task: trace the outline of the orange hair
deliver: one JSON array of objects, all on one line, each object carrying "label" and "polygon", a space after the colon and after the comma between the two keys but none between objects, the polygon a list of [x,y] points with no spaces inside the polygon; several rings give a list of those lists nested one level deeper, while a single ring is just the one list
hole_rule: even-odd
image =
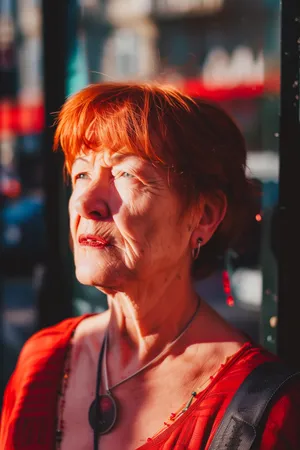
[{"label": "orange hair", "polygon": [[61,146],[65,154],[67,171],[69,171],[78,152],[90,149],[98,151],[102,149],[109,149],[113,152],[121,149],[167,165],[166,154],[160,152],[153,140],[152,132],[157,134],[161,143],[168,140],[167,133],[166,110],[171,115],[170,119],[180,124],[177,115],[181,110],[188,112],[190,109],[191,99],[180,94],[175,89],[144,84],[105,83],[90,85],[68,99],[59,114],[57,127],[54,142],[54,150]]},{"label": "orange hair", "polygon": [[222,190],[226,196],[228,205],[227,213],[223,222],[210,242],[204,247],[196,264],[201,264],[202,259],[209,259],[225,249],[241,227],[241,220],[245,215],[245,207],[249,209],[250,190],[245,174],[246,152],[244,138],[232,119],[218,106],[199,99],[193,99],[170,87],[150,84],[105,83],[88,86],[67,99],[58,116],[57,125],[54,141],[54,149],[61,147],[65,155],[65,166],[69,173],[77,153],[90,150],[99,151],[103,149],[133,153],[166,168],[172,176],[172,181],[186,208],[197,201],[201,194],[212,195]]}]

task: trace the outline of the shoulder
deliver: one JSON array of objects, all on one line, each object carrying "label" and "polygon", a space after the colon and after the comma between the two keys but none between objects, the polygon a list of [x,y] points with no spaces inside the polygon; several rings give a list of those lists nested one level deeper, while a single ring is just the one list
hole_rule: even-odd
[{"label": "shoulder", "polygon": [[110,312],[111,311],[107,310],[101,313],[85,316],[85,320],[81,320],[76,327],[75,332],[73,338],[73,342],[77,343],[77,342],[96,335],[98,340],[102,333],[103,335],[108,325],[110,317]]},{"label": "shoulder", "polygon": [[228,358],[221,366],[216,374],[212,377],[207,389],[204,392],[203,399],[199,405],[199,406],[207,408],[210,412],[211,417],[214,417],[214,427],[218,426],[235,394],[238,390],[245,379],[256,367],[265,362],[275,360],[276,357],[261,347],[247,341],[238,351]]},{"label": "shoulder", "polygon": [[110,313],[107,309],[107,311],[87,317],[86,319],[81,321],[76,328],[72,338],[71,365],[72,369],[79,364],[81,364],[83,368],[87,363],[87,361],[92,361],[96,366],[101,348],[105,331],[108,325]]},{"label": "shoulder", "polygon": [[[209,411],[210,419],[214,418],[211,439],[212,439],[234,396],[243,382],[252,371],[257,367],[266,362],[280,361],[278,357],[259,346],[247,342],[237,354],[233,355],[217,376],[202,403],[200,407],[206,406]],[[264,422],[262,425],[263,431],[259,446],[259,450],[300,450],[300,379],[299,375],[282,387],[269,406]],[[258,397],[253,396],[253,401]]]},{"label": "shoulder", "polygon": [[[263,432],[259,449],[262,450],[296,450],[300,449],[300,376],[295,376],[282,387],[271,402],[267,412],[264,424]],[[283,363],[277,356],[269,352],[260,346],[250,345],[245,352],[240,355],[232,366],[229,375],[238,374],[238,383],[234,388],[235,393],[239,386],[250,373],[258,366],[266,362],[276,362]]]},{"label": "shoulder", "polygon": [[[296,450],[300,449],[300,376],[296,376],[281,389],[269,406],[264,425],[263,432],[259,449],[262,450]],[[224,414],[234,394],[249,374],[258,366],[266,362],[280,362],[280,359],[260,346],[252,345],[249,342],[230,362],[219,387],[222,385],[222,391],[228,394],[223,406],[225,406],[223,413]]]},{"label": "shoulder", "polygon": [[25,343],[21,351],[14,371],[11,377],[10,384],[12,386],[18,386],[18,387],[31,378],[32,378],[33,374],[42,371],[52,361],[60,364],[63,360],[64,356],[72,335],[79,323],[89,315],[83,315],[83,316],[66,319],[63,321],[53,326],[41,330],[32,335]]},{"label": "shoulder", "polygon": [[265,349],[261,346],[248,341],[235,353],[230,357],[228,359],[222,371],[221,381],[227,382],[227,378],[232,384],[232,388],[238,389],[240,385],[245,379],[255,368],[263,363],[268,362],[279,360],[276,356]]},{"label": "shoulder", "polygon": [[68,344],[73,333],[76,328],[88,315],[76,317],[67,319],[53,326],[41,330],[32,335],[26,342],[22,348],[18,362],[17,367],[30,361],[49,356],[56,351],[60,349],[63,350]]},{"label": "shoulder", "polygon": [[[5,443],[9,433],[14,427],[13,425],[21,415],[26,418],[32,411],[32,403],[36,406],[38,399],[43,402],[52,398],[55,404],[55,398],[62,374],[65,355],[72,335],[77,326],[86,316],[67,319],[54,326],[46,328],[36,333],[26,341],[22,349],[15,368],[6,387],[3,399],[1,414],[0,441]],[[50,396],[45,394],[50,393]]]},{"label": "shoulder", "polygon": [[286,449],[296,450],[300,448],[300,378],[299,376],[290,382],[283,388],[281,393],[273,403],[268,415],[262,438],[260,449],[263,450],[288,450]]}]

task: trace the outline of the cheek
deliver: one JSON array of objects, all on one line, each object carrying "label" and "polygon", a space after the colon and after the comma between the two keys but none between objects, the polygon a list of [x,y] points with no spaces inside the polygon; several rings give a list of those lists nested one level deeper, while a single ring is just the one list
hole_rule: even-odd
[{"label": "cheek", "polygon": [[124,186],[124,183],[119,183],[119,185],[114,184],[110,190],[110,195],[108,203],[109,203],[110,210],[113,216],[117,214],[124,206],[130,211],[136,203],[139,203],[140,197],[140,193],[136,187],[134,188],[131,186]]},{"label": "cheek", "polygon": [[168,202],[162,202],[160,198],[155,202],[151,201],[147,198],[141,197],[129,205],[123,205],[118,214],[114,215],[114,221],[120,233],[123,237],[125,241],[129,241],[132,247],[141,252],[149,251],[156,256],[169,253],[172,246],[177,247],[177,243],[180,238],[178,234],[177,224],[178,218],[176,214],[176,207]]},{"label": "cheek", "polygon": [[72,193],[69,199],[68,208],[68,210],[70,217],[73,213],[75,208],[74,207],[75,201],[75,197],[74,193]]},{"label": "cheek", "polygon": [[69,202],[68,208],[69,216],[69,225],[71,233],[72,234],[74,233],[79,221],[79,216],[75,208],[75,199],[73,195],[71,195]]},{"label": "cheek", "polygon": [[74,209],[72,205],[71,200],[69,202],[68,208],[68,212],[70,221],[70,225],[71,225],[74,215]]},{"label": "cheek", "polygon": [[145,230],[154,220],[154,209],[153,204],[147,196],[143,195],[135,195],[123,201],[118,210],[113,216],[114,221],[119,228],[123,228],[130,232],[141,231]]}]

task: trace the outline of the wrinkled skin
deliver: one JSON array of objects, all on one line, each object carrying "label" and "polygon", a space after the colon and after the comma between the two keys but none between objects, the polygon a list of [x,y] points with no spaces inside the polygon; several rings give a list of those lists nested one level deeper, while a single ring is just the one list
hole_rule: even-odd
[{"label": "wrinkled skin", "polygon": [[[61,449],[87,450],[91,448],[92,434],[87,419],[88,408],[95,397],[95,388],[98,358],[106,329],[109,336],[106,363],[110,387],[122,381],[126,381],[112,390],[120,405],[120,419],[113,431],[101,437],[101,449],[132,449],[138,447],[158,431],[170,413],[186,403],[195,385],[204,386],[220,365],[242,345],[243,339],[238,335],[203,302],[199,302],[191,277],[192,250],[197,246],[197,238],[201,236],[204,244],[209,240],[226,212],[226,203],[208,202],[204,197],[192,210],[183,212],[184,208],[177,195],[169,185],[166,172],[135,156],[113,161],[108,153],[91,152],[77,156],[72,171],[73,192],[70,201],[70,223],[77,277],[82,283],[94,286],[108,294],[109,310],[84,319],[77,328],[72,341],[72,353],[64,417],[66,431]],[[109,243],[104,246],[81,245],[81,234],[100,236]],[[139,370],[162,354],[158,364],[147,366],[141,373]],[[170,351],[167,345],[186,330]]]},{"label": "wrinkled skin", "polygon": [[[112,291],[127,291],[130,286],[156,279],[165,273],[167,280],[170,273],[176,271],[180,273],[183,268],[190,268],[192,248],[196,247],[196,239],[199,235],[207,241],[216,225],[202,226],[200,233],[198,229],[201,218],[201,207],[198,216],[192,212],[181,216],[182,206],[176,194],[169,186],[165,172],[136,156],[128,156],[123,159],[113,161],[109,153],[96,153],[91,151],[86,155],[79,156],[75,161],[72,171],[73,192],[70,201],[70,222],[77,276],[80,282],[98,287],[108,293]],[[78,243],[78,238],[82,233],[102,236],[109,241],[109,246],[102,249],[82,246]]]}]

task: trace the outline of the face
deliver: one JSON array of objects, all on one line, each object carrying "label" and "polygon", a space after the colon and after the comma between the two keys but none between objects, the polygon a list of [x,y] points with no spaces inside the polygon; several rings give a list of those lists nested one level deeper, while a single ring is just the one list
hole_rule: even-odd
[{"label": "face", "polygon": [[163,170],[134,155],[117,153],[112,155],[107,152],[90,152],[78,156],[73,165],[71,174],[73,189],[69,204],[70,224],[77,278],[81,283],[95,286],[107,292],[114,290],[119,291],[126,290],[126,283],[141,282],[153,278],[159,273],[170,271],[183,263],[187,264],[190,257],[191,248],[189,246],[191,227],[187,218],[180,218],[181,205],[176,195],[168,185],[166,174]]}]

